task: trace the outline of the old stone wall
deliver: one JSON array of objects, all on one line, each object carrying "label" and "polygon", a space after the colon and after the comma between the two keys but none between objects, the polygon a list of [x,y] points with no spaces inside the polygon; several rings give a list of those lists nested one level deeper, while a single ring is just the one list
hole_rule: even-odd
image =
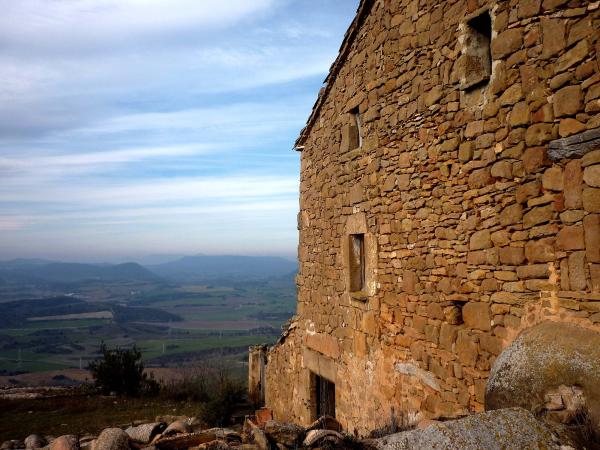
[{"label": "old stone wall", "polygon": [[[560,150],[569,144],[553,142],[600,128],[600,2],[565,0],[478,1],[474,0],[386,0],[361,3],[368,11],[355,25],[355,37],[349,41],[299,143],[301,150],[301,174],[298,317],[295,330],[269,352],[267,368],[267,406],[273,408],[276,419],[309,422],[314,411],[309,373],[318,373],[335,383],[336,416],[348,431],[362,433],[398,422],[413,422],[422,418],[455,417],[484,409],[485,385],[494,359],[522,330],[545,320],[570,322],[600,330],[600,148],[582,155],[548,151],[551,144]],[[481,77],[470,58],[468,21],[482,12],[487,7],[492,20],[490,80]],[[367,288],[357,296],[348,291],[348,236],[365,233]]]}]

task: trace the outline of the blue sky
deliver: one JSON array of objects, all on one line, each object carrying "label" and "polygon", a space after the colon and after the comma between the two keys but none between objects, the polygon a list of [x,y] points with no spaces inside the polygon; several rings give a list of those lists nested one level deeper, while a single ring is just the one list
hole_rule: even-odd
[{"label": "blue sky", "polygon": [[359,2],[355,0],[0,0],[0,259],[31,257],[87,261],[120,261],[155,254],[247,254],[295,256],[297,243],[296,218],[298,207],[299,155],[291,148],[305,121]]}]

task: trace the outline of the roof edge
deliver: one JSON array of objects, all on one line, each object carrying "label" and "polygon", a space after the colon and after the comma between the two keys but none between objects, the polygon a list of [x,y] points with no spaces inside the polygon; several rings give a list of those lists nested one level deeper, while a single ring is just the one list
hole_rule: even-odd
[{"label": "roof edge", "polygon": [[328,74],[324,81],[324,85],[321,89],[305,126],[300,132],[299,136],[295,142],[294,149],[300,151],[304,148],[304,144],[310,132],[331,89],[332,85],[348,55],[351,47],[358,34],[359,29],[370,12],[372,7],[378,0],[361,0],[356,15],[345,34],[338,55],[331,66]]}]

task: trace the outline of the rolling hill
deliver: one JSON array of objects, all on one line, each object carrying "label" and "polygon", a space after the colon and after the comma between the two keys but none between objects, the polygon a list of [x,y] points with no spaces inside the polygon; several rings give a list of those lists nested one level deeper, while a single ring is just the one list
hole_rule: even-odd
[{"label": "rolling hill", "polygon": [[22,283],[58,283],[65,284],[80,283],[90,281],[116,282],[121,281],[161,281],[158,276],[136,263],[128,263],[113,265],[100,265],[76,263],[48,262],[36,260],[32,261],[24,260],[14,260],[10,261],[0,262],[0,279],[7,283],[15,284]]},{"label": "rolling hill", "polygon": [[175,281],[187,283],[194,282],[209,282],[227,279],[232,281],[255,280],[279,277],[293,273],[297,270],[297,263],[280,257],[268,257],[221,255],[198,255],[183,257],[177,260],[167,263],[145,266],[150,270],[161,277]]}]

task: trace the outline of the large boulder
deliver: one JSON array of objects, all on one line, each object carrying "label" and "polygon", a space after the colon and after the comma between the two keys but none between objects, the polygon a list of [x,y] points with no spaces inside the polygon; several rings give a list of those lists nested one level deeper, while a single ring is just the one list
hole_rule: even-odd
[{"label": "large boulder", "polygon": [[473,450],[536,449],[558,450],[562,447],[559,439],[546,425],[536,419],[530,412],[520,408],[511,408],[486,412],[466,417],[462,419],[434,424],[424,429],[420,429],[393,434],[382,438],[370,440],[364,444],[379,450],[410,450],[433,449],[456,450]]},{"label": "large boulder", "polygon": [[95,441],[93,446],[93,450],[129,450],[129,436],[121,428],[108,428],[103,430]]},{"label": "large boulder", "polygon": [[135,442],[146,444],[152,441],[152,439],[166,427],[166,424],[159,422],[152,423],[148,423],[140,425],[134,427],[130,427],[125,430],[131,440]]},{"label": "large boulder", "polygon": [[187,433],[193,432],[189,423],[185,420],[177,420],[169,425],[163,432],[163,436],[171,436],[176,434]]},{"label": "large boulder", "polygon": [[485,406],[488,410],[517,406],[542,414],[549,418],[560,418],[560,422],[567,423],[572,418],[584,416],[588,418],[591,426],[596,432],[600,431],[600,334],[573,324],[552,322],[547,321],[523,332],[499,355],[494,364],[486,387]]},{"label": "large boulder", "polygon": [[298,444],[302,442],[305,432],[304,428],[294,424],[279,422],[274,420],[270,420],[265,423],[264,431],[268,438],[277,443],[285,446],[294,448],[298,446]]},{"label": "large boulder", "polygon": [[79,447],[79,442],[77,436],[73,435],[64,435],[58,437],[51,442],[49,446],[48,445],[49,450],[79,450],[80,446]]},{"label": "large boulder", "polygon": [[338,433],[337,431],[325,429],[314,429],[307,432],[306,436],[303,442],[303,447],[312,447],[318,445],[319,447],[330,446],[342,443],[344,438],[342,434]]},{"label": "large boulder", "polygon": [[24,440],[25,448],[28,449],[35,449],[44,447],[47,443],[46,439],[42,436],[38,434],[31,434]]}]

